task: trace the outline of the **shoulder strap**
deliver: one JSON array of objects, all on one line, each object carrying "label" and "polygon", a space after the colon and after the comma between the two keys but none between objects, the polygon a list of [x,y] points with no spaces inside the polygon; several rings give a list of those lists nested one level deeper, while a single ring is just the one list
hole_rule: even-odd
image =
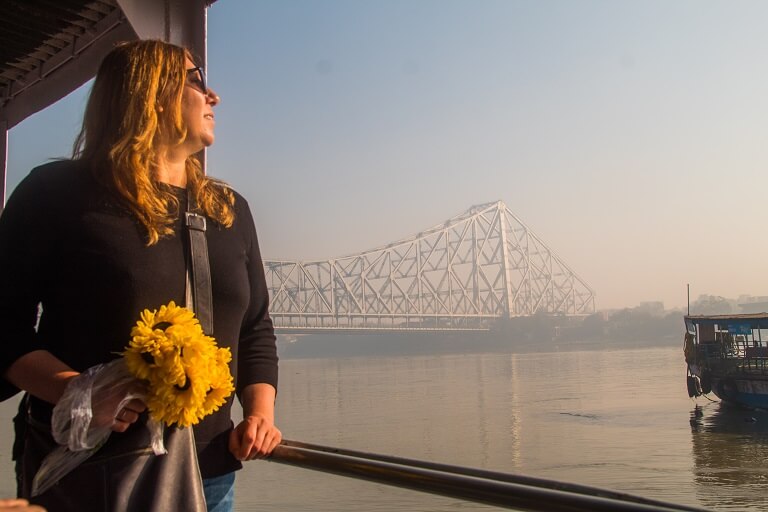
[{"label": "shoulder strap", "polygon": [[187,261],[186,284],[186,306],[194,311],[201,324],[204,334],[213,336],[213,309],[211,279],[206,233],[207,222],[204,216],[194,213],[194,200],[188,189],[187,196],[187,210],[185,214],[185,222],[187,229],[187,236],[189,247],[189,253]]}]

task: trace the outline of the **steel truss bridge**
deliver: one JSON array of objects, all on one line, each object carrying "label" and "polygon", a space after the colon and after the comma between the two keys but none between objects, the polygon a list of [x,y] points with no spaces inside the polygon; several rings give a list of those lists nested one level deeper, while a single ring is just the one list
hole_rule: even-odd
[{"label": "steel truss bridge", "polygon": [[538,314],[580,316],[595,313],[595,292],[580,277],[515,215],[502,201],[476,206],[436,226],[410,237],[379,248],[343,257],[319,261],[298,261],[268,260],[264,262],[271,300],[270,313],[276,328],[283,332],[357,331],[470,330],[487,330],[496,320]]}]

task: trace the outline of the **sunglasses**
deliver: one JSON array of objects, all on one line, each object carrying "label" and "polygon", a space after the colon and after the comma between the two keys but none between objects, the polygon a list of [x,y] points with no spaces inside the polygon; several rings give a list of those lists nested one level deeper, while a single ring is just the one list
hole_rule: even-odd
[{"label": "sunglasses", "polygon": [[196,89],[205,95],[208,94],[208,89],[207,87],[205,73],[203,68],[199,66],[185,70],[187,73],[186,84]]}]

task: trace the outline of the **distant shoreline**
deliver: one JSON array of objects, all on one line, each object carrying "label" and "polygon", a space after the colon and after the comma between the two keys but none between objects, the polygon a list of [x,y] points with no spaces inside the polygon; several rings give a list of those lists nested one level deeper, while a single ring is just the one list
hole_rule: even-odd
[{"label": "distant shoreline", "polygon": [[523,353],[604,350],[665,346],[682,345],[681,338],[669,336],[634,340],[586,340],[548,339],[534,341],[527,339],[514,339],[496,331],[495,333],[380,333],[360,334],[338,333],[340,334],[278,335],[278,354],[283,359],[325,358],[385,356],[414,356],[436,354]]}]

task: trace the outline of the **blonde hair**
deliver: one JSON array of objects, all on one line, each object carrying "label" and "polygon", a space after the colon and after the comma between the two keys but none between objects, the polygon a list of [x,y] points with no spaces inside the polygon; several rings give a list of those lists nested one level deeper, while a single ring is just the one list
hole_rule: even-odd
[{"label": "blonde hair", "polygon": [[[82,128],[75,141],[73,158],[85,162],[98,181],[116,193],[147,231],[147,245],[154,245],[161,237],[173,234],[173,225],[179,209],[178,200],[169,188],[159,185],[152,172],[158,157],[158,142],[179,143],[187,137],[181,111],[182,94],[186,76],[186,58],[193,60],[189,50],[158,40],[138,40],[119,44],[102,60],[86,106]],[[227,185],[204,174],[200,163],[194,155],[186,159],[187,186],[196,202],[198,210],[225,227],[230,227],[234,220],[234,194]]]}]

